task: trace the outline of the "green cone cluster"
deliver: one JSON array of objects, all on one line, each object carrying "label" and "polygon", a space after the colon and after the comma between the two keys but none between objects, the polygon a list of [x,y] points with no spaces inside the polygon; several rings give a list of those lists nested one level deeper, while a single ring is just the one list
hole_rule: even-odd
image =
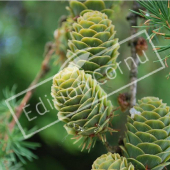
[{"label": "green cone cluster", "polygon": [[124,154],[128,159],[128,161],[132,162],[136,170],[147,170],[145,169],[154,170],[161,170],[170,163],[166,161],[168,161],[170,157],[170,108],[158,98],[152,97],[144,97],[139,102],[130,112],[132,116],[128,118],[126,137],[124,141],[125,147],[122,147]]},{"label": "green cone cluster", "polygon": [[67,57],[75,64],[81,69],[85,70],[85,73],[91,74],[92,75],[94,79],[99,80],[105,79],[108,75],[109,78],[115,74],[116,65],[116,61],[118,54],[118,47],[119,49],[118,39],[113,38],[115,37],[114,25],[112,25],[112,21],[107,18],[109,17],[105,14],[97,11],[92,11],[94,12],[87,12],[85,13],[77,19],[77,23],[74,23],[73,26],[74,30],[71,34],[72,40],[69,41],[69,46],[71,50],[68,50]]},{"label": "green cone cluster", "polygon": [[107,153],[109,154],[105,154],[98,158],[97,159],[93,164],[92,166],[92,170],[134,170],[134,166],[130,163],[128,163],[126,158],[122,157],[118,154]]},{"label": "green cone cluster", "polygon": [[66,122],[65,126],[64,126],[68,133],[76,136],[77,141],[83,138],[84,140],[83,144],[83,148],[90,149],[95,144],[96,136],[100,137],[104,142],[105,138],[105,131],[114,131],[108,127],[110,119],[113,117],[113,107],[110,101],[107,100],[106,95],[102,88],[98,85],[96,81],[92,79],[91,75],[85,74],[84,70],[80,70],[76,67],[67,67],[54,76],[53,81],[52,91],[52,95],[54,99],[54,104],[57,110],[59,110],[58,116],[59,120]]}]

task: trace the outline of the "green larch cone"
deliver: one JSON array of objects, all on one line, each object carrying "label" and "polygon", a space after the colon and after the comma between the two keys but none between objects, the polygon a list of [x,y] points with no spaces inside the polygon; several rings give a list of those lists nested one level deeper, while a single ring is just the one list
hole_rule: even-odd
[{"label": "green larch cone", "polygon": [[135,170],[161,170],[170,163],[166,161],[168,161],[170,157],[170,108],[158,98],[154,97],[146,97],[139,100],[138,105],[134,106],[130,111],[131,117],[129,115],[128,119],[126,137],[124,140],[125,147],[121,147],[125,155],[128,159],[128,161],[132,162],[135,167]]},{"label": "green larch cone", "polygon": [[74,17],[79,17],[83,13],[88,11],[89,12],[94,10],[99,11],[108,15],[108,17],[112,16],[113,14],[113,10],[111,9],[107,9],[107,6],[110,6],[114,3],[112,2],[106,2],[102,0],[86,0],[85,2],[81,2],[76,0],[72,0],[71,2],[70,0],[70,6],[66,8],[70,11],[70,12],[73,18]]},{"label": "green larch cone", "polygon": [[81,71],[76,67],[67,67],[54,76],[53,80],[52,91],[52,95],[54,99],[54,104],[57,110],[59,111],[58,116],[59,120],[66,122],[65,126],[64,126],[68,133],[68,134],[72,134],[76,136],[76,142],[82,138],[84,139],[82,144],[84,148],[90,149],[95,143],[97,137],[101,138],[104,143],[105,139],[105,132],[109,131],[114,132],[115,131],[108,127],[111,118],[113,118],[113,107],[110,101],[107,100],[107,96],[103,89],[98,85],[96,81],[92,79],[91,75],[86,74],[82,69]]},{"label": "green larch cone", "polygon": [[71,39],[70,34],[71,31],[73,31],[73,25],[77,20],[77,19],[80,15],[80,14],[85,12],[90,11],[96,10],[106,14],[109,18],[112,18],[114,16],[113,13],[114,12],[113,9],[107,9],[110,8],[112,6],[113,2],[109,1],[106,2],[102,0],[98,0],[96,1],[92,0],[88,0],[84,2],[76,1],[77,0],[72,0],[71,2],[70,0],[70,5],[66,8],[69,10],[69,14],[66,19],[66,21],[62,21],[63,19],[63,15],[61,18],[61,26],[54,32],[54,36],[56,43],[56,53],[59,57],[59,59],[62,63],[68,58],[66,57],[68,46],[68,40]]},{"label": "green larch cone", "polygon": [[105,154],[98,158],[97,159],[93,164],[92,166],[92,170],[134,170],[134,166],[130,163],[128,163],[126,158],[124,157],[122,157],[118,154],[106,153],[108,154]]},{"label": "green larch cone", "polygon": [[119,49],[118,39],[114,38],[115,34],[114,27],[111,20],[109,20],[107,15],[97,11],[92,11],[94,12],[87,12],[78,18],[77,23],[74,23],[73,26],[74,30],[71,34],[72,40],[70,40],[68,44],[71,50],[68,50],[67,57],[77,66],[81,69],[85,70],[85,73],[91,74],[95,80],[102,80],[106,78],[107,77],[113,77],[114,74],[115,76],[115,70],[117,66],[116,61],[118,54],[118,47]]}]

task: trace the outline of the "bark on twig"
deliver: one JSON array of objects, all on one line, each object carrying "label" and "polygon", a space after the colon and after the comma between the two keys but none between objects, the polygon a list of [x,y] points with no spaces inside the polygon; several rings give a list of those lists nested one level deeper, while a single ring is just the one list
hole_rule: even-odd
[{"label": "bark on twig", "polygon": [[[138,67],[139,61],[136,52],[137,39],[133,39],[130,43],[131,49],[131,56],[133,59],[132,63],[131,64],[130,79],[130,83],[132,83],[132,85],[130,87],[130,92],[128,96],[130,97],[129,106],[130,107],[134,107],[132,106],[136,105],[136,101],[137,85],[137,83]],[[127,18],[127,19],[129,22],[130,23],[131,35],[133,35],[137,33],[137,29],[132,26],[137,26],[137,20],[139,16],[136,14],[132,12],[131,12]],[[123,141],[124,135],[121,135],[119,141],[119,145],[117,146],[112,146],[107,142],[104,143],[106,150],[109,152],[122,154],[119,146],[123,145]],[[134,1],[132,10],[135,11],[139,11],[140,6],[139,5],[136,1]]]},{"label": "bark on twig", "polygon": [[107,142],[104,143],[104,144],[107,151],[108,152],[114,153],[118,153],[121,154],[121,150],[119,146],[112,146]]},{"label": "bark on twig", "polygon": [[112,146],[107,142],[105,142],[104,145],[108,153],[109,152],[114,153],[115,151],[113,146]]},{"label": "bark on twig", "polygon": [[[138,67],[139,61],[136,54],[136,47],[137,39],[133,39],[130,43],[131,49],[131,57],[133,58],[134,62],[132,60],[131,64],[130,79],[130,83],[132,83],[133,81],[133,83],[130,87],[130,107],[134,107],[132,106],[136,105],[136,99],[137,87],[137,83]],[[137,31],[137,29],[135,28],[133,28],[133,26],[137,26],[137,18],[138,18],[137,14],[133,13],[129,13],[131,14],[127,17],[128,22],[129,21],[131,28],[131,35],[134,35]],[[139,7],[138,3],[134,1],[133,4],[133,9],[134,11],[138,11]]]},{"label": "bark on twig", "polygon": [[[131,49],[131,57],[133,58],[134,62],[132,60],[131,64],[130,79],[130,83],[134,82],[133,83],[130,87],[130,92],[128,96],[130,97],[129,106],[130,108],[136,105],[136,101],[137,85],[138,66],[139,62],[138,58],[136,54],[136,49],[137,39],[132,39],[130,43]],[[132,26],[137,26],[137,20],[139,16],[136,14],[131,12],[127,18],[128,22],[129,21],[131,29],[131,36],[137,33],[137,29]],[[135,1],[134,0],[132,10],[137,11],[139,10],[139,4]],[[114,151],[117,153],[119,153],[121,156],[121,150],[119,146],[117,146]],[[119,145],[123,145],[123,141],[124,135],[121,135],[119,141]]]},{"label": "bark on twig", "polygon": [[[30,88],[37,84],[41,78],[42,78],[48,73],[49,69],[49,64],[51,57],[54,52],[55,51],[52,43],[47,43],[47,45],[45,47],[45,57],[42,63],[41,68],[41,69],[33,81],[30,85],[29,88]],[[19,119],[23,111],[23,108],[28,102],[32,96],[34,91],[34,88],[32,89],[26,93],[26,94],[20,104],[16,109],[16,113],[15,114],[17,118],[18,119]],[[12,131],[15,126],[16,122],[14,118],[13,118],[9,125],[9,130]]]}]

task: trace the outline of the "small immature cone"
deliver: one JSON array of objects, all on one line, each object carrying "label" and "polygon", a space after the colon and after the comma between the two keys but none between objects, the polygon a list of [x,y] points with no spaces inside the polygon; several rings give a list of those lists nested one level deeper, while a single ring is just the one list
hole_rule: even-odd
[{"label": "small immature cone", "polygon": [[118,154],[106,153],[108,154],[105,154],[98,158],[97,159],[93,164],[92,166],[92,170],[134,170],[134,166],[130,163],[128,163],[126,158],[124,157],[122,157]]}]

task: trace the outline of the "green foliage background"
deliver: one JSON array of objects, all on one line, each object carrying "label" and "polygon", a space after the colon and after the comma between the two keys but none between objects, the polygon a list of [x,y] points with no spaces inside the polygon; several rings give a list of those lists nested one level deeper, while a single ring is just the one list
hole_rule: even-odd
[{"label": "green foliage background", "polygon": [[[49,41],[53,41],[53,32],[58,26],[58,21],[61,16],[68,14],[65,8],[68,2],[33,2],[14,2],[10,2],[0,2],[0,99],[3,99],[2,90],[7,87],[11,88],[15,83],[17,86],[17,93],[27,88],[41,67],[41,63],[43,59],[44,45]],[[71,140],[71,136],[67,136],[67,134],[63,127],[63,123],[60,122],[37,134],[29,140],[41,143],[41,147],[34,152],[39,158],[39,159],[27,163],[24,167],[26,170],[30,169],[34,170],[35,169],[51,170],[55,169],[60,170],[85,170],[90,169],[94,160],[106,151],[103,145],[99,142],[97,142],[96,146],[89,154],[86,152],[81,153],[77,145],[73,145],[73,141]],[[156,96],[162,99],[170,105],[169,95],[170,97],[169,82],[165,77],[167,70],[163,70],[145,79],[138,83],[138,92],[137,99],[146,96]],[[132,6],[132,2],[124,2],[119,10],[117,8],[114,18],[113,23],[117,32],[116,38],[117,36],[121,41],[130,35],[130,29],[129,24],[126,20],[129,10]],[[52,110],[47,116],[43,116],[37,119],[31,124],[25,121],[22,115],[20,123],[29,129],[37,125],[44,127],[43,126],[56,120],[57,111]],[[37,89],[30,102],[30,104],[38,102],[38,97],[41,96],[42,92],[50,97],[51,87],[51,81],[44,86]],[[119,59],[120,60],[126,55],[129,49],[128,45],[121,47]],[[61,65],[54,65],[52,61],[53,66],[50,73],[44,78],[47,78],[55,74],[59,69]],[[117,128],[121,128],[120,123],[125,120],[125,113],[120,113],[120,116],[117,116]],[[108,82],[108,86],[104,87],[107,92],[111,92],[115,82]],[[109,134],[109,141],[114,145],[117,141],[113,140],[119,135],[114,133],[111,137]],[[111,97],[112,102],[118,105],[117,100],[118,92]],[[125,84],[129,81],[127,76],[126,79],[119,77],[119,81]],[[158,46],[160,40],[156,39],[154,41]],[[162,59],[166,54],[166,52],[161,53]],[[130,90],[128,88],[122,92]]]}]

